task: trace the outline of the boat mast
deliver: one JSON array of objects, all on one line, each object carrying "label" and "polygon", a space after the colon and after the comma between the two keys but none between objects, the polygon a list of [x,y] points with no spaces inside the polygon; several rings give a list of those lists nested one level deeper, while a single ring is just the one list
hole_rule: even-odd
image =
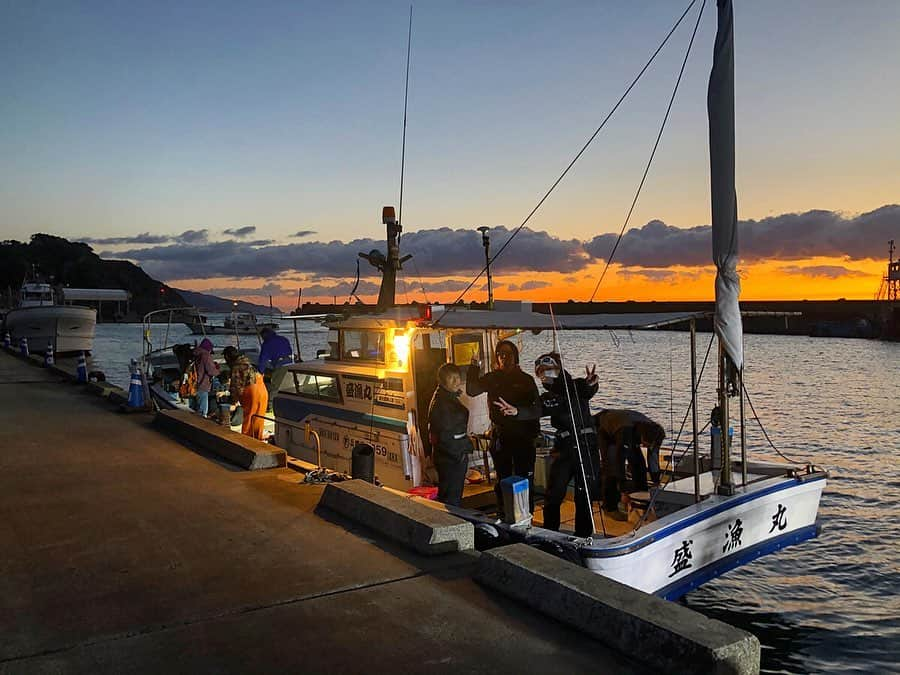
[{"label": "boat mast", "polygon": [[739,391],[736,384],[737,376],[743,366],[742,328],[739,303],[740,283],[736,268],[738,258],[737,203],[735,184],[734,47],[732,0],[717,0],[717,31],[707,99],[709,122],[712,235],[713,258],[717,269],[715,286],[716,304],[714,323],[719,344],[718,355],[718,389],[722,460],[718,493],[727,495],[734,493],[729,432],[729,398]]}]

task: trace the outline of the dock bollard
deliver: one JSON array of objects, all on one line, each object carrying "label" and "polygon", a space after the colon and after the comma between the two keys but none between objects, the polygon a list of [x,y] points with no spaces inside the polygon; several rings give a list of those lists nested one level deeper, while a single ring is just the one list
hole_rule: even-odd
[{"label": "dock bollard", "polygon": [[20,341],[20,350],[23,355],[27,357],[30,356],[29,348],[27,338],[23,336]]},{"label": "dock bollard", "polygon": [[47,348],[45,353],[44,364],[45,367],[49,367],[55,364],[53,347],[52,340],[48,340]]},{"label": "dock bollard", "polygon": [[11,336],[9,331],[5,331],[3,339],[3,347],[7,348],[7,349],[11,348],[12,341],[11,340]]},{"label": "dock bollard", "polygon": [[133,359],[130,369],[131,373],[127,408],[144,408],[143,386],[141,369]]},{"label": "dock bollard", "polygon": [[76,378],[77,382],[82,383],[87,383],[87,373],[86,358],[84,352],[82,351],[79,356],[77,361],[76,374]]}]

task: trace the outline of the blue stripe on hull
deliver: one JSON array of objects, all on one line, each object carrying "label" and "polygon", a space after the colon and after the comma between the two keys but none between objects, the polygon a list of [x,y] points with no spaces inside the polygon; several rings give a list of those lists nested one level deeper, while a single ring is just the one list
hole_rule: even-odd
[{"label": "blue stripe on hull", "polygon": [[318,415],[359,424],[397,433],[407,433],[407,422],[346,409],[313,403],[308,401],[282,395],[275,398],[273,402],[273,410],[276,416],[300,423],[310,415]]},{"label": "blue stripe on hull", "polygon": [[[704,508],[690,516],[659,529],[627,543],[614,546],[603,546],[602,543],[584,547],[579,551],[583,558],[595,558],[612,557],[626,554],[669,536],[679,531],[743,504],[777,492],[797,487],[801,482],[794,478],[785,478],[783,481],[763,489],[750,492],[721,502],[710,507]],[[821,478],[817,478],[810,482],[826,479],[824,473]]]},{"label": "blue stripe on hull", "polygon": [[774,552],[791,545],[816,537],[819,532],[819,525],[813,524],[762,542],[721,559],[667,586],[658,590],[653,594],[668,600],[675,600],[706,582],[721,575],[730,570],[754,560],[764,555]]}]

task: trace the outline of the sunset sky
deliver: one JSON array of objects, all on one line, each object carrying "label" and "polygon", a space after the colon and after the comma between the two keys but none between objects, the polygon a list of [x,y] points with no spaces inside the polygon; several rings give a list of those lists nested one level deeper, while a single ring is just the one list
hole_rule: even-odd
[{"label": "sunset sky", "polygon": [[[24,240],[39,231],[87,242],[104,257],[129,259],[172,286],[267,302],[291,309],[302,286],[304,299],[346,300],[356,274],[357,252],[383,247],[382,204],[398,204],[408,2],[32,2],[0,2],[0,226],[3,238]],[[404,269],[399,300],[453,300],[484,264],[477,225],[490,226],[495,250],[520,223],[595,129],[689,2],[671,0],[655,2],[415,2],[401,247],[416,257]],[[900,3],[893,0],[735,0],[737,165],[744,299],[872,298],[886,264],[888,238],[900,239],[900,48]],[[658,58],[582,159],[495,265],[496,297],[588,300],[635,194],[701,4],[699,0]],[[712,299],[706,92],[715,28],[715,1],[709,0],[666,131],[625,237],[596,296],[597,300]],[[378,288],[365,266],[358,296],[369,301]],[[466,299],[484,299],[480,281]]]}]

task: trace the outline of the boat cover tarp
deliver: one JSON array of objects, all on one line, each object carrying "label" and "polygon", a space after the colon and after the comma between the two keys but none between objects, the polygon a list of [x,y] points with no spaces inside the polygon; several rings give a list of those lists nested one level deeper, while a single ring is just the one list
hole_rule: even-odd
[{"label": "boat cover tarp", "polygon": [[715,286],[716,305],[715,322],[716,332],[730,358],[738,369],[743,363],[742,326],[739,306],[740,282],[736,268],[738,256],[737,205],[735,184],[734,65],[733,12],[731,0],[718,0],[718,25],[707,99],[709,123],[711,188],[712,252],[717,271]]},{"label": "boat cover tarp", "polygon": [[[553,330],[553,320],[549,314],[530,312],[514,312],[479,310],[454,310],[450,309],[435,316],[435,325],[448,329],[490,329]],[[637,313],[556,315],[556,328],[560,330],[644,329],[664,326],[684,322],[705,316],[704,312],[670,312],[666,313]]]}]

